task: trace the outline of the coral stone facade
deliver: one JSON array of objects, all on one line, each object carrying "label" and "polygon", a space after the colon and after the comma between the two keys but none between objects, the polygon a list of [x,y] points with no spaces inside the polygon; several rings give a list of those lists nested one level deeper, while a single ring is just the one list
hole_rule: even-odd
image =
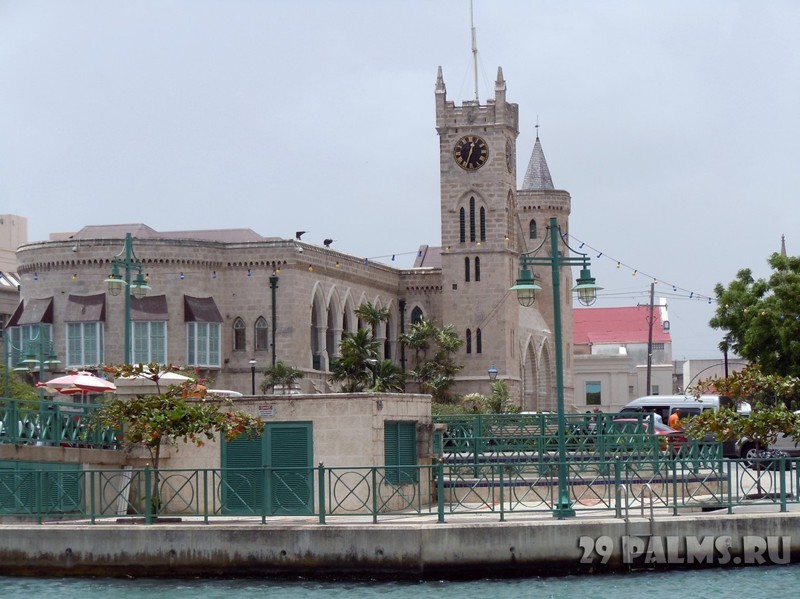
[{"label": "coral stone facade", "polygon": [[[440,142],[441,206],[441,247],[422,246],[414,268],[399,269],[294,239],[264,237],[250,229],[158,232],[143,224],[86,227],[68,239],[24,244],[17,252],[21,302],[9,323],[18,345],[44,326],[64,369],[122,362],[125,355],[125,297],[108,295],[107,281],[128,233],[132,236],[134,254],[149,287],[145,299],[130,301],[132,362],[152,358],[199,369],[213,387],[250,393],[253,362],[259,372],[279,360],[304,372],[300,385],[304,394],[336,391],[328,381],[330,360],[335,356],[343,333],[360,327],[354,310],[365,301],[389,310],[389,321],[377,331],[382,355],[409,369],[414,365],[399,343],[399,337],[420,316],[453,327],[466,342],[456,359],[462,366],[453,391],[489,393],[487,370],[493,363],[525,410],[555,410],[555,389],[552,291],[549,272],[534,273],[542,288],[533,307],[522,308],[511,290],[518,276],[520,255],[542,245],[550,217],[557,218],[562,234],[567,234],[571,202],[568,192],[554,189],[538,137],[521,189],[517,189],[516,145],[519,125],[518,105],[506,102],[506,84],[500,69],[495,84],[495,96],[484,104],[470,100],[459,106],[448,100],[440,68],[435,87],[436,127]],[[564,290],[562,313],[565,397],[568,406],[573,399],[571,295]],[[573,287],[571,268],[560,272],[565,290]]]}]

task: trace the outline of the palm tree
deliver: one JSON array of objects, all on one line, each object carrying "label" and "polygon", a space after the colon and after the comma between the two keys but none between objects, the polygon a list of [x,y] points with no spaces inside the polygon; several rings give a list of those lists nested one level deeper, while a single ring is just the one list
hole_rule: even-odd
[{"label": "palm tree", "polygon": [[[462,366],[455,363],[454,355],[463,344],[463,340],[458,336],[453,325],[448,325],[439,329],[435,322],[423,320],[412,325],[409,333],[401,335],[401,342],[414,349],[415,353],[414,369],[409,373],[420,385],[421,390],[429,392],[435,402],[446,402],[452,399],[449,389],[454,383],[457,372],[461,370]],[[429,359],[428,354],[432,347],[436,349]]]},{"label": "palm tree", "polygon": [[379,308],[370,302],[364,302],[354,312],[355,314],[370,326],[373,335],[374,337],[379,324],[388,320],[389,318],[389,310],[385,308]]},{"label": "palm tree", "polygon": [[263,394],[270,390],[274,392],[275,386],[281,386],[284,394],[291,392],[297,380],[301,379],[304,375],[302,371],[286,365],[279,360],[275,365],[268,368],[264,371],[265,378],[262,382],[260,388]]},{"label": "palm tree", "polygon": [[373,391],[380,392],[403,392],[405,389],[406,374],[400,366],[387,359],[385,359],[375,364],[375,384],[372,388]]},{"label": "palm tree", "polygon": [[372,362],[378,360],[378,353],[379,341],[373,338],[372,333],[366,329],[360,329],[355,332],[345,332],[340,343],[339,354],[331,360],[331,382],[342,382],[342,392],[362,392],[369,387],[373,377]]}]

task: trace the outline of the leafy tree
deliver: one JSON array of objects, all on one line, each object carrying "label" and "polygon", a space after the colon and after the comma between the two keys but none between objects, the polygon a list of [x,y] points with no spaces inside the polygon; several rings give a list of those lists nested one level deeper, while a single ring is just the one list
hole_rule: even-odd
[{"label": "leafy tree", "polygon": [[717,284],[715,290],[717,309],[709,324],[713,328],[727,331],[723,345],[752,363],[758,363],[763,373],[769,375],[800,376],[800,258],[783,256],[775,252],[768,260],[772,273],[768,279],[754,279],[750,269],[742,269],[727,287]]},{"label": "leafy tree", "polygon": [[450,389],[455,381],[455,376],[463,367],[455,362],[455,354],[463,344],[463,340],[458,336],[452,324],[440,328],[437,324],[431,321],[423,320],[411,325],[409,332],[401,335],[400,341],[415,351],[414,369],[408,374],[418,382],[422,391],[430,393],[434,401],[446,403],[454,401],[454,396],[450,393]]},{"label": "leafy tree", "polygon": [[468,412],[495,414],[518,413],[521,407],[512,402],[506,381],[495,381],[491,383],[491,395],[488,397],[478,393],[473,393],[463,396],[459,402]]},{"label": "leafy tree", "polygon": [[[756,453],[761,449],[765,449],[775,442],[779,434],[789,434],[796,442],[800,442],[800,417],[792,411],[798,404],[798,395],[800,391],[800,381],[797,377],[763,374],[758,365],[750,365],[741,371],[735,372],[727,378],[714,377],[697,383],[693,391],[696,396],[712,388],[719,394],[732,400],[734,407],[723,407],[718,410],[707,410],[685,422],[684,429],[691,437],[700,438],[710,434],[718,441],[749,439]],[[748,401],[752,406],[749,414],[740,413],[734,408]],[[755,462],[760,469],[761,463]]]},{"label": "leafy tree", "polygon": [[342,391],[348,393],[365,391],[371,384],[373,377],[373,368],[377,367],[379,341],[373,338],[371,331],[367,329],[360,329],[354,333],[346,331],[342,337],[339,350],[339,355],[333,358],[330,366],[331,374],[330,378],[331,382],[342,383]]},{"label": "leafy tree", "polygon": [[[139,394],[132,398],[107,397],[101,400],[99,408],[93,412],[89,425],[90,430],[108,427],[123,431],[118,436],[127,447],[142,445],[148,449],[154,470],[158,471],[162,444],[168,443],[177,449],[179,441],[202,446],[208,440],[214,441],[216,434],[224,435],[227,440],[232,440],[244,434],[249,438],[264,429],[260,419],[240,411],[234,411],[230,400],[207,401],[204,390],[195,389],[193,380],[161,389],[160,380],[164,373],[175,370],[169,365],[150,364],[144,367],[128,365],[106,367],[106,371],[112,373],[116,378],[136,375],[145,376],[157,384],[157,394]],[[224,411],[223,406],[232,408]]]},{"label": "leafy tree", "polygon": [[275,365],[266,369],[264,373],[265,377],[260,386],[262,393],[267,393],[267,391],[274,391],[276,386],[281,386],[284,394],[292,390],[296,382],[304,376],[302,371],[286,365],[281,361],[277,361]]},{"label": "leafy tree", "polygon": [[0,375],[4,384],[3,393],[5,397],[5,385],[6,375],[8,378],[8,391],[7,396],[9,399],[28,400],[35,400],[40,399],[35,388],[35,387],[25,382],[10,368],[6,374],[5,365],[0,365]]}]

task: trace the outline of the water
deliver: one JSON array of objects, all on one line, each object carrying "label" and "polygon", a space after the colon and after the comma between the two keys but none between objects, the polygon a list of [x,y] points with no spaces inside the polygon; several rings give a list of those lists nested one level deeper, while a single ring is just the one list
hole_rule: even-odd
[{"label": "water", "polygon": [[768,597],[779,598],[795,596],[800,582],[800,563],[791,565],[661,572],[644,572],[604,575],[459,582],[382,582],[240,579],[186,580],[154,579],[0,578],[0,598],[24,597],[40,599],[70,598],[95,599],[122,596],[126,599],[200,599],[240,599],[267,596],[271,599],[327,599],[331,598],[370,599],[381,597],[418,599],[422,596],[457,597],[476,599],[534,598],[539,599],[595,598],[634,599],[689,593],[693,599],[727,599],[731,597]]}]

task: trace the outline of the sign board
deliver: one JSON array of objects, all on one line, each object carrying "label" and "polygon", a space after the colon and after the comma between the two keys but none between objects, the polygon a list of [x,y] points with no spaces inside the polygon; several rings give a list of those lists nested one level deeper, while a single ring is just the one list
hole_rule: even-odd
[{"label": "sign board", "polygon": [[259,416],[264,418],[273,417],[275,414],[274,405],[270,404],[266,404],[264,405],[259,405],[258,408]]}]

